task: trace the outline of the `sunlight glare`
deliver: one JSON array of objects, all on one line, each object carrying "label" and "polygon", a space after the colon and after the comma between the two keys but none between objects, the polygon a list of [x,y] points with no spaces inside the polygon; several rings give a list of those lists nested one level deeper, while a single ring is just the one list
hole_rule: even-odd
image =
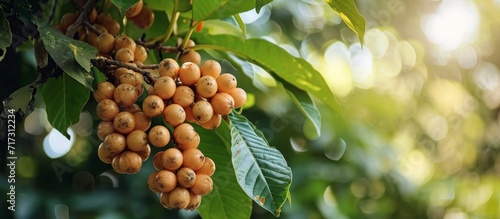
[{"label": "sunlight glare", "polygon": [[436,13],[425,16],[422,19],[422,28],[429,41],[437,45],[444,50],[456,50],[461,44],[473,41],[478,29],[479,21],[479,16],[477,8],[474,3],[469,0],[444,0],[438,8]]}]

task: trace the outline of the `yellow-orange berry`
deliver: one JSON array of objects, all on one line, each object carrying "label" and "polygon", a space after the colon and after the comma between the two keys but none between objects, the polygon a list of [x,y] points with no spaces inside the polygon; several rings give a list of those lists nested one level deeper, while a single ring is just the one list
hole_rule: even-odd
[{"label": "yellow-orange berry", "polygon": [[172,98],[176,91],[176,85],[175,80],[170,77],[166,76],[162,76],[157,79],[153,87],[154,93],[156,95],[163,99],[168,99]]},{"label": "yellow-orange berry", "polygon": [[96,42],[98,51],[103,54],[107,54],[111,53],[114,49],[115,40],[114,36],[108,33],[103,33],[98,37]]},{"label": "yellow-orange berry", "polygon": [[211,76],[204,76],[200,78],[199,79],[196,83],[196,88],[197,94],[205,98],[209,98],[216,94],[218,89],[216,79]]},{"label": "yellow-orange berry", "polygon": [[183,160],[182,166],[190,168],[195,171],[199,169],[203,166],[205,159],[205,157],[202,152],[198,149],[188,149],[182,152]]},{"label": "yellow-orange berry", "polygon": [[176,142],[180,144],[188,144],[193,141],[197,139],[196,138],[198,134],[194,129],[189,123],[184,123],[175,127],[173,135]]},{"label": "yellow-orange berry", "polygon": [[214,78],[217,78],[221,73],[221,66],[217,61],[213,60],[208,60],[204,62],[200,68],[201,74],[203,76],[210,76]]},{"label": "yellow-orange berry", "polygon": [[134,60],[134,51],[128,48],[122,48],[118,50],[115,55],[115,60],[122,62],[127,62],[125,63],[133,62]]},{"label": "yellow-orange berry", "polygon": [[143,7],[143,0],[139,0],[138,2],[126,10],[125,15],[127,18],[131,18],[138,15],[141,11]]},{"label": "yellow-orange berry", "polygon": [[165,150],[162,155],[162,163],[165,168],[165,169],[169,170],[174,171],[181,167],[183,163],[183,154],[178,149],[174,148],[170,148],[166,150]]},{"label": "yellow-orange berry", "polygon": [[108,135],[115,132],[114,126],[112,121],[101,121],[97,127],[97,135],[100,140],[104,140]]},{"label": "yellow-orange berry", "polygon": [[179,185],[185,188],[189,188],[190,187],[194,184],[196,177],[196,173],[191,169],[187,167],[183,167],[178,170],[177,169],[176,175],[177,181]]},{"label": "yellow-orange berry", "polygon": [[143,150],[147,148],[146,147],[148,143],[148,134],[146,134],[146,132],[139,130],[134,130],[128,134],[126,138],[127,146],[128,149],[132,151],[138,152]]},{"label": "yellow-orange berry", "polygon": [[237,80],[233,75],[228,73],[223,73],[225,74],[222,74],[218,77],[216,79],[218,87],[218,92],[223,92],[227,93],[230,90],[237,87]]},{"label": "yellow-orange berry", "polygon": [[189,86],[193,85],[197,82],[201,75],[200,69],[199,68],[197,64],[192,62],[186,62],[181,65],[179,72],[179,78],[183,85]]},{"label": "yellow-orange berry", "polygon": [[98,103],[96,108],[97,116],[102,120],[106,121],[110,121],[114,119],[115,117],[119,112],[119,108],[116,102],[110,99],[103,99]]},{"label": "yellow-orange berry", "polygon": [[156,188],[161,192],[169,192],[176,188],[177,184],[176,174],[173,172],[169,170],[159,170],[156,176],[155,183]]},{"label": "yellow-orange berry", "polygon": [[185,209],[189,204],[190,195],[188,190],[185,188],[179,186],[177,187],[169,193],[169,202],[174,208],[179,209]]},{"label": "yellow-orange berry", "polygon": [[104,99],[112,99],[114,93],[115,87],[112,83],[105,81],[98,84],[96,89],[93,94],[94,97],[97,102],[98,100],[98,102]]},{"label": "yellow-orange berry", "polygon": [[120,169],[124,172],[128,174],[133,174],[137,173],[140,169],[142,165],[142,160],[140,156],[135,152],[131,151],[124,151],[120,156],[119,165]]},{"label": "yellow-orange berry", "polygon": [[181,124],[185,121],[186,117],[186,114],[183,107],[177,104],[170,104],[170,105],[166,107],[163,113],[163,118],[166,123],[173,127],[175,127]]},{"label": "yellow-orange berry", "polygon": [[165,106],[163,99],[156,95],[149,95],[151,96],[147,96],[144,100],[142,106],[143,111],[146,116],[151,117],[157,116],[163,113]]},{"label": "yellow-orange berry", "polygon": [[211,176],[215,173],[216,167],[214,162],[211,158],[207,157],[205,157],[205,160],[201,168],[197,170],[196,169],[196,174],[204,174],[210,176]]},{"label": "yellow-orange berry", "polygon": [[151,118],[146,116],[143,112],[135,112],[137,113],[133,113],[136,124],[135,128],[136,130],[140,130],[144,131],[148,130],[151,124]]},{"label": "yellow-orange berry", "polygon": [[158,66],[158,71],[161,77],[162,76],[167,76],[172,78],[175,79],[178,77],[178,73],[180,68],[178,64],[175,60],[170,58],[166,58],[161,61]]},{"label": "yellow-orange berry", "polygon": [[113,97],[115,102],[121,107],[126,107],[135,104],[138,98],[138,91],[133,85],[127,84],[120,84],[115,89]]},{"label": "yellow-orange berry", "polygon": [[225,93],[216,93],[210,100],[210,104],[212,105],[214,113],[223,115],[227,115],[233,110],[235,105],[234,103],[234,99],[229,94]]},{"label": "yellow-orange berry", "polygon": [[205,129],[209,130],[213,130],[217,128],[218,128],[221,123],[222,119],[222,116],[219,114],[213,114],[212,118],[208,121],[203,123],[199,123],[199,125]]},{"label": "yellow-orange berry", "polygon": [[175,92],[172,98],[174,104],[175,103],[180,105],[183,107],[187,107],[191,105],[194,101],[195,97],[195,95],[193,91],[190,87],[181,85],[177,87]]},{"label": "yellow-orange berry", "polygon": [[200,123],[208,122],[212,117],[214,113],[212,106],[208,101],[202,100],[201,101],[197,101],[192,107],[192,110],[194,118]]},{"label": "yellow-orange berry", "polygon": [[197,174],[197,176],[195,182],[191,188],[190,186],[190,191],[191,191],[195,194],[203,196],[208,194],[212,191],[213,187],[213,182],[209,175],[202,174]]},{"label": "yellow-orange berry", "polygon": [[116,131],[123,134],[127,134],[131,132],[135,129],[135,120],[134,115],[128,112],[119,112],[115,117],[113,121],[113,124]]},{"label": "yellow-orange berry", "polygon": [[149,131],[148,138],[150,143],[157,147],[164,147],[169,143],[171,136],[170,138],[170,133],[168,129],[164,126],[160,125],[156,125]]}]

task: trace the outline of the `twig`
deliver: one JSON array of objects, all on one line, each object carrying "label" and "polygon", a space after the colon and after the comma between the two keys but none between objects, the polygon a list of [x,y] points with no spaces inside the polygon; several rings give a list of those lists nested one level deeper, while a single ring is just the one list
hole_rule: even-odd
[{"label": "twig", "polygon": [[139,64],[138,67],[142,69],[156,69],[158,68],[158,64],[146,64],[148,65],[143,64]]},{"label": "twig", "polygon": [[77,19],[73,24],[69,26],[65,35],[71,38],[73,37],[77,30],[82,24],[84,21],[88,21],[89,20],[89,16],[96,5],[97,4],[97,0],[90,0],[86,2],[81,13]]},{"label": "twig", "polygon": [[134,41],[138,44],[148,49],[153,49],[162,52],[170,53],[174,53],[183,52],[183,51],[180,47],[166,46],[162,46],[160,42],[158,41],[156,41],[152,43],[148,43],[143,40],[144,36]]},{"label": "twig", "polygon": [[86,28],[98,36],[99,36],[104,32],[102,32],[96,28],[94,27],[96,26],[94,26],[87,21],[84,21],[83,24]]},{"label": "twig", "polygon": [[160,44],[162,44],[168,41],[168,40],[172,34],[175,26],[180,15],[180,11],[179,13],[178,10],[179,0],[174,0],[174,4],[171,17],[170,22],[165,35],[159,40]]},{"label": "twig", "polygon": [[157,64],[156,67],[153,65],[147,65],[135,66],[128,63],[126,63],[110,59],[103,57],[98,57],[95,59],[91,59],[92,64],[98,68],[102,68],[104,67],[110,69],[108,68],[118,67],[122,67],[141,73],[144,77],[146,82],[149,84],[153,85],[156,81],[156,80],[153,75],[149,72],[143,69],[144,66],[149,67],[146,69],[153,69],[157,68]]}]

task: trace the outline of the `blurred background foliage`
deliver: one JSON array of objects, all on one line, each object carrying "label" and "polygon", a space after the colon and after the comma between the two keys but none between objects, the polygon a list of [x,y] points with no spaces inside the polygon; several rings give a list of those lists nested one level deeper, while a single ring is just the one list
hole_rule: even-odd
[{"label": "blurred background foliage", "polygon": [[[281,219],[319,218],[500,218],[500,125],[499,116],[500,96],[500,37],[500,0],[394,0],[356,1],[359,11],[367,20],[365,44],[360,46],[358,38],[322,0],[275,0],[258,14],[252,11],[241,15],[247,26],[248,36],[264,38],[281,46],[292,54],[306,59],[321,71],[344,110],[340,116],[317,100],[322,116],[321,137],[316,136],[311,126],[295,107],[292,101],[263,70],[255,66],[247,66],[257,73],[257,79],[238,84],[252,94],[253,104],[242,111],[284,155],[293,171],[292,201],[284,206]],[[16,177],[18,218],[165,218],[198,218],[196,212],[164,210],[146,186],[146,180],[153,167],[149,159],[137,175],[117,176],[96,157],[96,149],[99,143],[94,131],[98,122],[94,113],[95,103],[90,101],[78,124],[73,127],[75,138],[68,148],[50,147],[67,143],[51,142],[47,136],[51,129],[44,118],[43,103],[38,103],[39,108],[18,125],[17,145],[18,163]],[[1,64],[4,73],[1,89],[2,100],[21,85],[29,84],[37,76],[32,49],[23,51],[21,46],[18,53],[9,53]],[[256,206],[252,218],[274,218],[271,214]],[[229,62],[223,62],[225,71],[231,72],[246,80],[244,75],[232,68]],[[6,174],[2,171],[0,184],[3,195],[7,192]],[[0,212],[7,213],[3,206]]]}]

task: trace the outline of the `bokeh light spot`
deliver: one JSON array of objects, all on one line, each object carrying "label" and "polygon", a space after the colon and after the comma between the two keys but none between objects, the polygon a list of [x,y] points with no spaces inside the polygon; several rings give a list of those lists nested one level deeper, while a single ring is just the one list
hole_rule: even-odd
[{"label": "bokeh light spot", "polygon": [[44,139],[43,143],[43,147],[46,154],[51,158],[58,158],[65,155],[65,154],[69,152],[75,141],[76,135],[75,137],[75,133],[70,127],[67,131],[70,136],[70,139],[68,139],[62,134],[60,132],[53,128],[49,133]]},{"label": "bokeh light spot", "polygon": [[443,0],[436,12],[422,18],[422,28],[429,41],[437,45],[444,50],[453,50],[459,47],[463,43],[471,42],[474,38],[478,28],[479,22],[479,13],[474,3],[469,0]]}]

